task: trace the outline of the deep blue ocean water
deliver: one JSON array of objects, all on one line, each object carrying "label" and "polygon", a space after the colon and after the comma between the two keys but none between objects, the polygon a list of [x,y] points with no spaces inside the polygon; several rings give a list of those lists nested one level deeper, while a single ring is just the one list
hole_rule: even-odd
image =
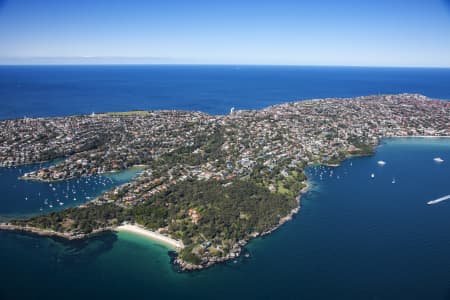
[{"label": "deep blue ocean water", "polygon": [[[83,241],[70,242],[9,232],[0,232],[0,299],[180,299],[243,299],[450,299],[450,201],[430,206],[425,202],[450,194],[450,139],[385,139],[374,156],[348,159],[338,168],[310,167],[307,174],[313,186],[302,199],[302,209],[296,217],[268,237],[252,241],[247,248],[252,257],[217,266],[205,271],[188,274],[177,273],[169,263],[168,249],[144,238],[126,233],[105,234]],[[231,105],[240,108],[258,108],[288,100],[331,96],[342,97],[375,93],[418,92],[434,97],[450,99],[450,71],[425,69],[308,68],[242,67],[146,67],[0,67],[0,113],[2,118],[37,115],[57,115],[118,110],[171,108],[200,110],[212,113],[226,113]],[[45,194],[52,201],[65,196],[66,182],[54,189],[47,184],[17,181],[20,169],[0,169],[0,215],[36,214],[43,203],[37,193]],[[95,182],[70,182],[69,191],[75,190],[77,197],[93,196],[101,190],[129,179],[130,174],[113,179],[99,178]],[[22,82],[27,88],[11,88],[11,82]],[[438,156],[445,160],[441,165],[432,160]],[[385,166],[378,166],[377,160],[387,161]],[[242,71],[241,77],[233,75]],[[135,92],[136,98],[128,99]]]},{"label": "deep blue ocean water", "polygon": [[150,66],[0,66],[0,119],[27,116],[55,116],[110,111],[123,111],[135,109],[168,109],[197,110],[214,114],[227,114],[232,106],[238,109],[258,109],[271,105],[284,102],[312,98],[335,97],[348,97],[384,93],[421,93],[430,97],[450,99],[450,69],[365,68],[361,67],[296,67],[260,66]]}]

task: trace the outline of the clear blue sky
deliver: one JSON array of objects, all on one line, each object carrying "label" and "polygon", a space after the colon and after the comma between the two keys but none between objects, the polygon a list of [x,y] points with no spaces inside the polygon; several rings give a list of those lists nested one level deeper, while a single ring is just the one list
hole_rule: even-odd
[{"label": "clear blue sky", "polygon": [[144,1],[120,0],[0,0],[0,64],[29,63],[157,63],[244,64],[325,65],[395,66],[427,66],[450,67],[450,0],[299,0],[295,1],[241,0],[152,0]]}]

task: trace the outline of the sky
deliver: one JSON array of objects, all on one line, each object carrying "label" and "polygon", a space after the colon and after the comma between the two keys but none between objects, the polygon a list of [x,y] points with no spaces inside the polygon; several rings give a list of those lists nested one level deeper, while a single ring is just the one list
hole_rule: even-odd
[{"label": "sky", "polygon": [[369,66],[450,67],[450,0],[271,0],[146,0],[0,0],[0,64],[200,64],[324,65]]}]

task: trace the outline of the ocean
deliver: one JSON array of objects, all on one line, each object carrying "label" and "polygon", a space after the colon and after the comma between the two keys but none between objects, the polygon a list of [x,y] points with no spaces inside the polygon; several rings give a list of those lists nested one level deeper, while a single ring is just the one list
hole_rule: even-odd
[{"label": "ocean", "polygon": [[433,98],[450,99],[450,69],[376,68],[352,67],[306,67],[248,66],[147,66],[0,66],[0,119],[10,118],[72,115],[77,114],[89,114],[93,112],[165,109],[200,111],[213,114],[227,114],[232,106],[238,109],[259,109],[283,102],[314,98],[335,97],[352,97],[373,94],[398,93],[420,93]]},{"label": "ocean", "polygon": [[[450,218],[450,200],[427,206],[428,201],[450,194],[450,139],[412,139],[384,139],[374,156],[348,159],[338,168],[311,166],[306,170],[312,187],[302,198],[302,208],[296,217],[269,236],[252,241],[247,247],[251,258],[241,258],[200,272],[178,273],[169,263],[168,248],[141,237],[126,233],[107,233],[82,241],[68,241],[0,231],[0,299],[179,299],[212,299],[450,299]],[[305,67],[143,66],[87,66],[59,67],[0,67],[0,115],[2,119],[27,116],[51,116],[135,109],[179,109],[198,110],[216,114],[226,114],[232,105],[238,109],[255,108],[298,99],[329,97],[346,97],[378,93],[418,92],[431,97],[450,99],[450,70],[440,69],[325,68]],[[39,213],[44,199],[64,198],[67,193],[67,182],[54,188],[47,183],[31,183],[16,180],[22,171],[37,165],[19,168],[0,169],[0,216],[4,217]],[[91,181],[69,182],[69,189],[79,201],[132,178],[132,173],[114,178],[100,177]],[[432,160],[438,156],[445,160],[442,164]],[[379,160],[387,161],[383,167],[377,164]],[[72,205],[73,199],[60,206]]]}]

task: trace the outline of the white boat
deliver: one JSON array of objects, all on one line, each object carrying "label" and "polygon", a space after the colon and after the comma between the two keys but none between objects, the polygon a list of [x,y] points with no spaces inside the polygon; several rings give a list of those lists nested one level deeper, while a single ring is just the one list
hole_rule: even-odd
[{"label": "white boat", "polygon": [[378,165],[383,166],[387,163],[386,162],[382,160],[379,160],[377,163]]},{"label": "white boat", "polygon": [[435,162],[440,163],[444,162],[444,160],[442,158],[438,157],[437,157],[433,159]]},{"label": "white boat", "polygon": [[371,175],[371,178],[375,178],[375,174],[373,172]]},{"label": "white boat", "polygon": [[392,184],[395,184],[396,182],[395,178],[392,179]]}]

